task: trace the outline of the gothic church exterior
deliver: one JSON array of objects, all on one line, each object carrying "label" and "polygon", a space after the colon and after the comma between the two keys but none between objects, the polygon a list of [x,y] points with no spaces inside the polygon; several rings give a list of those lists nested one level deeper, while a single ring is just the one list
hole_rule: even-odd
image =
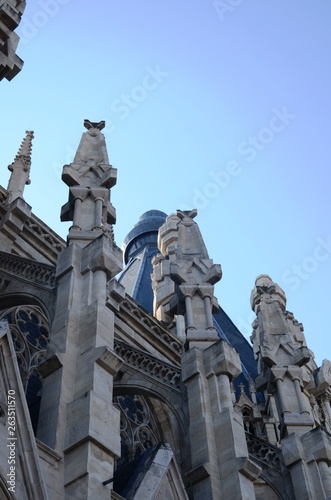
[{"label": "gothic church exterior", "polygon": [[124,243],[125,266],[122,271],[122,252],[114,240],[115,210],[110,201],[110,191],[116,185],[117,171],[110,165],[102,129],[105,122],[93,123],[86,119],[84,132],[72,164],[63,167],[62,179],[68,186],[68,202],[62,207],[61,219],[72,221],[66,243],[39,219],[24,200],[24,188],[29,182],[33,133],[28,131],[10,168],[11,173],[7,189],[1,187],[0,260],[1,325],[0,342],[1,498],[36,499],[203,499],[325,499],[331,497],[330,461],[331,457],[330,362],[325,360],[319,368],[306,344],[302,326],[287,309],[285,292],[266,275],[259,276],[252,291],[251,304],[255,314],[251,347],[218,304],[213,286],[222,276],[221,266],[210,258],[195,218],[196,211],[178,211],[168,216],[157,210],[147,211],[129,233]]},{"label": "gothic church exterior", "polygon": [[[0,498],[26,500],[96,499],[159,500],[195,499],[318,500],[331,498],[331,363],[326,359],[319,368],[306,344],[303,327],[287,309],[285,292],[266,274],[258,277],[251,293],[251,306],[256,315],[250,345],[217,302],[213,287],[222,277],[221,266],[211,260],[195,218],[198,212],[178,210],[168,216],[157,209],[144,213],[128,235],[121,250],[114,241],[116,213],[109,196],[117,181],[117,171],[109,163],[102,122],[84,121],[85,129],[72,164],[63,166],[62,179],[68,187],[68,201],[61,209],[61,220],[72,222],[65,242],[32,212],[23,195],[29,181],[33,132],[28,131],[10,168],[8,188],[0,187],[0,425]],[[10,78],[21,68],[10,33],[18,23],[26,2],[14,1],[1,3],[0,38],[6,48],[0,55],[0,77]]]}]

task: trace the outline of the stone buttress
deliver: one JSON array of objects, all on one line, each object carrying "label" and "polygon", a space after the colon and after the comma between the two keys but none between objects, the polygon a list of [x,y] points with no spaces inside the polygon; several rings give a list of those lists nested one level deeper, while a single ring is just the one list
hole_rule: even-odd
[{"label": "stone buttress", "polygon": [[118,306],[116,299],[107,294],[107,283],[120,271],[122,264],[122,253],[113,240],[112,225],[115,221],[115,211],[110,202],[110,188],[116,184],[116,170],[109,165],[104,136],[101,132],[105,122],[95,123],[85,120],[87,131],[83,135],[73,162],[64,166],[62,178],[69,187],[69,201],[62,209],[61,220],[72,220],[73,224],[69,231],[67,248],[60,254],[57,266],[57,299],[48,358],[40,368],[44,378],[43,393],[37,437],[64,458],[63,478],[64,490],[59,490],[59,498],[87,498],[109,499],[112,485],[102,483],[113,477],[114,463],[120,454],[119,411],[112,405],[113,379],[122,363],[113,350],[114,338],[114,312]]},{"label": "stone buttress", "polygon": [[292,313],[286,310],[286,297],[284,291],[266,275],[262,275],[257,278],[251,297],[252,307],[257,316],[253,325],[254,331],[252,338],[259,374],[256,380],[257,389],[265,392],[266,403],[264,412],[266,421],[271,418],[276,424],[273,428],[266,426],[267,439],[271,442],[275,442],[281,447],[284,463],[289,469],[292,481],[294,498],[302,500],[323,499],[331,498],[331,482],[330,469],[331,461],[330,414],[330,403],[331,363],[325,359],[319,369],[315,363],[312,352],[307,347],[302,324],[295,319]]},{"label": "stone buttress", "polygon": [[190,469],[186,471],[188,479],[192,486],[193,498],[198,499],[255,498],[253,481],[259,476],[260,468],[251,462],[248,456],[244,427],[241,416],[234,412],[231,388],[231,381],[241,373],[241,365],[239,355],[227,342],[219,338],[213,323],[213,314],[218,308],[213,285],[222,278],[221,265],[214,264],[209,256],[197,224],[193,220],[197,211],[186,212],[178,210],[176,214],[170,215],[159,231],[159,240],[158,244],[161,254],[155,257],[153,263],[154,315],[170,327],[174,325],[186,348],[182,358],[182,380],[185,387],[183,394],[183,404],[188,414],[189,427]]}]

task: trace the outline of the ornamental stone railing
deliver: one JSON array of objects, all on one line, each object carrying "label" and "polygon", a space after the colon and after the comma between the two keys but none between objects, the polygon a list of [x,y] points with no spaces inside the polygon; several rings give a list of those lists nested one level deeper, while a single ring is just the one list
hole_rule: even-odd
[{"label": "ornamental stone railing", "polygon": [[262,462],[265,466],[273,468],[280,472],[281,471],[280,458],[280,451],[274,446],[251,434],[246,432],[246,440],[249,453],[251,457],[259,462]]},{"label": "ornamental stone railing", "polygon": [[146,374],[175,389],[180,390],[181,371],[180,368],[175,367],[155,358],[147,353],[138,350],[127,344],[115,339],[114,348],[115,352],[123,359],[126,364]]},{"label": "ornamental stone railing", "polygon": [[34,263],[21,257],[5,253],[0,251],[0,269],[6,273],[34,283],[40,285],[42,285],[48,288],[55,288],[55,268],[46,264]]},{"label": "ornamental stone railing", "polygon": [[65,248],[65,243],[59,236],[54,233],[52,234],[48,227],[44,227],[42,223],[35,217],[34,217],[27,220],[24,226],[34,233],[45,242],[52,246],[55,251],[60,252]]},{"label": "ornamental stone railing", "polygon": [[145,311],[132,299],[127,296],[121,303],[121,307],[130,313],[136,319],[141,323],[151,329],[157,336],[157,337],[163,341],[175,351],[179,355],[182,353],[183,349],[182,343],[171,333],[165,328],[160,325],[159,321],[152,316],[146,311]]}]

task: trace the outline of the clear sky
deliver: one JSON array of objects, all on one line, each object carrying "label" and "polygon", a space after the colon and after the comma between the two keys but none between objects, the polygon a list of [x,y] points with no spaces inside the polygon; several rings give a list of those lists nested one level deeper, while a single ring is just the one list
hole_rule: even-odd
[{"label": "clear sky", "polygon": [[61,181],[61,166],[71,161],[82,133],[84,117],[93,121],[106,120],[105,134],[110,161],[118,170],[118,183],[112,190],[112,202],[118,211],[114,237],[119,246],[141,214],[152,208],[170,213],[178,209],[198,208],[197,220],[213,261],[222,265],[223,277],[215,289],[219,302],[248,339],[251,333],[250,293],[257,275],[267,273],[286,291],[288,308],[304,325],[308,346],[315,352],[318,365],[324,357],[330,358],[330,318],[331,248],[330,209],[331,26],[331,3],[327,0],[218,0],[169,0],[165,1],[135,0],[28,0],[22,23],[17,31],[21,38],[17,53],[25,62],[22,72],[10,82],[1,81],[0,183],[6,187],[9,176],[7,165],[12,162],[26,129],[35,131],[30,185],[25,188],[25,198],[35,213],[65,239],[69,225],[59,221],[60,207],[67,202],[68,188]]}]

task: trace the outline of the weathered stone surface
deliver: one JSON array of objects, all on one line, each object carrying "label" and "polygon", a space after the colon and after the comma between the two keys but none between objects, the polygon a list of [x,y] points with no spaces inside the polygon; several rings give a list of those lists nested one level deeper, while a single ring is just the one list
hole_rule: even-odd
[{"label": "weathered stone surface", "polygon": [[194,210],[185,212],[178,210],[176,214],[170,215],[164,224],[159,230],[159,237],[158,242],[162,255],[155,257],[153,261],[154,269],[152,279],[154,294],[154,313],[157,318],[166,323],[170,324],[176,314],[184,315],[186,325],[187,341],[190,347],[197,347],[206,348],[218,339],[216,331],[213,324],[212,313],[218,311],[218,305],[214,295],[213,284],[220,280],[222,275],[221,266],[215,263],[210,259],[198,226],[193,220],[198,211]]},{"label": "weathered stone surface", "polygon": [[[197,211],[178,211],[167,218],[159,233],[160,254],[154,257],[153,283],[155,317],[146,311],[115,278],[121,268],[122,254],[114,242],[112,226],[116,218],[109,191],[116,183],[116,171],[109,162],[102,130],[105,122],[95,123],[85,120],[86,128],[73,162],[63,168],[63,178],[69,188],[69,200],[62,212],[63,219],[74,220],[66,244],[33,214],[23,198],[23,189],[29,178],[31,135],[27,135],[11,167],[12,173],[8,190],[0,187],[0,277],[1,317],[10,318],[11,333],[0,328],[0,441],[6,451],[8,401],[5,394],[11,386],[19,396],[17,407],[19,475],[17,483],[17,498],[82,499],[205,499],[310,500],[331,498],[331,369],[327,359],[318,369],[307,346],[302,326],[286,308],[285,292],[265,274],[258,277],[251,298],[256,317],[252,339],[257,363],[258,378],[246,372],[245,361],[227,341],[231,332],[230,320],[216,330],[213,315],[218,309],[213,286],[221,277],[221,268],[210,259],[198,226],[194,220]],[[0,472],[0,497],[8,498],[4,474]],[[130,240],[130,260],[139,259],[134,242]],[[7,467],[7,455],[0,455],[1,472]],[[148,238],[148,228],[144,227],[143,237]]]},{"label": "weathered stone surface", "polygon": [[25,0],[8,0],[2,2],[0,6],[0,81],[4,78],[11,81],[19,72],[23,66],[23,61],[15,54],[19,41],[19,37],[14,31],[19,24],[26,5]]}]

